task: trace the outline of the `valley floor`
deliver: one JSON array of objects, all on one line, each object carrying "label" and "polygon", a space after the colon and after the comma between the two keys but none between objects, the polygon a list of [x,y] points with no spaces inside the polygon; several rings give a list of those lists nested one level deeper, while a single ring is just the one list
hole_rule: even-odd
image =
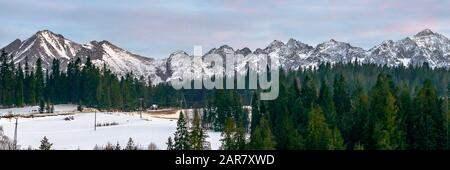
[{"label": "valley floor", "polygon": [[[141,120],[139,113],[109,112],[97,112],[97,124],[117,123],[117,125],[104,126],[98,127],[94,132],[94,121],[95,113],[89,112],[87,113],[75,113],[71,115],[63,115],[27,118],[19,118],[17,134],[18,145],[23,149],[30,147],[35,149],[38,148],[43,137],[46,136],[53,145],[53,149],[77,149],[88,150],[93,149],[96,145],[103,146],[109,142],[114,145],[118,142],[122,147],[126,146],[127,141],[131,137],[137,145],[144,149],[152,142],[160,149],[166,149],[166,143],[169,136],[173,137],[176,127],[177,120],[173,118],[178,112],[171,116],[167,115],[168,118],[157,115],[144,114]],[[14,136],[15,119],[0,118],[0,126],[3,126],[4,133],[12,139]],[[211,143],[211,148],[216,151],[220,145],[220,132],[208,132],[208,137],[206,140]],[[77,107],[68,105],[59,105],[55,107],[57,113],[69,112]],[[26,108],[8,109],[21,114],[28,113],[33,107]],[[73,120],[66,120],[64,118],[73,116]],[[1,109],[0,114],[5,113],[6,109]]]}]

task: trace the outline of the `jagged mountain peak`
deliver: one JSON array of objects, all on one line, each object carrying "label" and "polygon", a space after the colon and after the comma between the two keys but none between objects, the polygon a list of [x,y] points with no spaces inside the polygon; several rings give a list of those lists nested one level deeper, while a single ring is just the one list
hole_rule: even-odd
[{"label": "jagged mountain peak", "polygon": [[331,39],[327,41],[319,44],[315,47],[316,52],[317,50],[321,50],[331,48],[348,48],[352,47],[349,43],[338,41],[334,39]]},{"label": "jagged mountain peak", "polygon": [[290,38],[286,44],[286,47],[291,50],[299,50],[303,52],[305,52],[313,49],[313,47],[307,44],[301,42],[292,38]]},{"label": "jagged mountain peak", "polygon": [[44,30],[40,30],[35,33],[35,35],[37,35],[50,34],[55,35],[59,35],[61,34],[57,34],[49,30],[45,29]]},{"label": "jagged mountain peak", "polygon": [[275,40],[271,42],[268,47],[280,47],[285,45],[282,41],[278,40]]},{"label": "jagged mountain peak", "polygon": [[233,48],[228,45],[222,45],[218,48],[213,48],[206,53],[205,56],[211,54],[218,54],[222,56],[225,56],[227,54],[234,54],[235,52]]},{"label": "jagged mountain peak", "polygon": [[290,38],[286,44],[288,45],[289,44],[296,44],[300,42],[294,39],[295,38]]},{"label": "jagged mountain peak", "polygon": [[96,46],[102,46],[104,45],[109,46],[115,48],[121,48],[116,45],[106,40],[103,40],[99,41],[93,40],[92,42],[91,40],[88,44]]},{"label": "jagged mountain peak", "polygon": [[283,50],[286,46],[283,42],[278,40],[275,40],[273,41],[263,50],[267,53],[271,53],[271,52]]},{"label": "jagged mountain peak", "polygon": [[178,55],[189,56],[188,53],[184,52],[186,51],[181,50],[177,50],[173,52],[169,55],[169,58],[173,58],[171,57]]},{"label": "jagged mountain peak", "polygon": [[19,39],[17,39],[15,40],[3,48],[2,50],[5,50],[6,52],[10,52],[18,48],[19,48],[22,43],[23,42]]},{"label": "jagged mountain peak", "polygon": [[261,54],[265,53],[263,49],[259,48],[256,48],[258,49],[254,49],[256,50],[252,53],[257,54]]},{"label": "jagged mountain peak", "polygon": [[440,46],[444,45],[449,46],[450,42],[450,40],[446,37],[443,35],[432,31],[428,29],[427,29],[418,33],[411,38],[414,41],[420,46]]},{"label": "jagged mountain peak", "polygon": [[52,61],[56,58],[64,61],[65,62],[71,60],[81,48],[81,45],[70,40],[65,38],[61,34],[57,34],[52,32],[48,30],[42,30],[38,31],[30,37],[23,41],[17,39],[5,47],[3,49],[13,56],[13,59],[16,64],[24,64],[25,58],[29,58],[28,62],[35,62],[40,57],[43,61],[43,65],[46,67],[50,66]]},{"label": "jagged mountain peak", "polygon": [[40,30],[35,33],[37,34],[48,33],[53,34],[57,34],[55,33],[54,33],[51,31],[47,29],[42,29],[44,30]]},{"label": "jagged mountain peak", "polygon": [[99,44],[104,45],[105,45],[113,46],[118,47],[112,43],[111,42],[106,40],[103,40],[99,42]]},{"label": "jagged mountain peak", "polygon": [[33,35],[36,36],[37,38],[52,39],[65,39],[65,37],[63,35],[55,33],[49,30],[41,30],[37,32]]},{"label": "jagged mountain peak", "polygon": [[379,44],[375,46],[368,50],[368,51],[372,51],[380,48],[390,48],[394,46],[395,42],[392,40],[385,40],[383,41]]},{"label": "jagged mountain peak", "polygon": [[223,45],[218,48],[220,49],[229,49],[233,50],[233,48],[228,45]]},{"label": "jagged mountain peak", "polygon": [[247,56],[249,54],[253,52],[247,47],[245,47],[241,49],[237,49],[236,52],[238,54],[242,54],[243,56]]},{"label": "jagged mountain peak", "polygon": [[218,52],[230,54],[234,54],[234,52],[235,52],[233,48],[228,45],[223,45],[218,48]]},{"label": "jagged mountain peak", "polygon": [[334,39],[330,39],[329,41],[324,42],[317,45],[316,50],[321,50],[331,48],[351,48],[354,47],[349,44],[349,43],[338,41]]},{"label": "jagged mountain peak", "polygon": [[90,44],[95,44],[95,45],[99,44],[103,44],[108,41],[104,40],[100,41],[94,40],[93,40],[88,43]]},{"label": "jagged mountain peak", "polygon": [[[450,53],[450,40],[446,37],[445,36],[438,33],[432,32],[431,30],[427,29],[418,33],[412,37],[412,39],[417,45],[423,49],[427,49],[428,53],[436,53],[436,51],[443,54],[448,53]],[[430,55],[434,56],[437,54],[432,54]]]},{"label": "jagged mountain peak", "polygon": [[425,29],[419,32],[415,35],[413,36],[416,37],[429,36],[436,35],[432,30],[428,29]]}]

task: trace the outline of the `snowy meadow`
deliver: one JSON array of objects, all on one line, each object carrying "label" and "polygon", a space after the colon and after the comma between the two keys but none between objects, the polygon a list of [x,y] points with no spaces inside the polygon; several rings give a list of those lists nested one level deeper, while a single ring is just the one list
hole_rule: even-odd
[{"label": "snowy meadow", "polygon": [[[158,149],[166,149],[166,144],[168,137],[172,136],[176,129],[176,119],[154,117],[150,115],[146,115],[141,118],[139,114],[134,113],[114,112],[89,112],[87,113],[77,113],[69,115],[60,115],[29,118],[19,118],[17,129],[17,142],[23,150],[30,147],[34,149],[38,148],[43,137],[46,136],[53,145],[52,148],[59,150],[72,150],[77,149],[86,150],[90,150],[96,146],[105,146],[108,142],[114,145],[118,143],[123,147],[127,144],[129,138],[132,138],[135,144],[141,148],[146,149],[150,143],[155,143]],[[3,126],[3,130],[5,135],[12,139],[14,138],[15,119],[0,118],[0,126]],[[206,140],[211,143],[211,149],[215,150],[219,149],[220,143],[220,132],[208,132],[208,137]],[[17,114],[29,114],[34,110],[34,106],[25,108],[0,109],[0,115],[10,112]],[[55,113],[69,112],[76,110],[76,106],[70,105],[55,105]],[[95,116],[96,118],[97,126],[94,130],[95,124]]]}]

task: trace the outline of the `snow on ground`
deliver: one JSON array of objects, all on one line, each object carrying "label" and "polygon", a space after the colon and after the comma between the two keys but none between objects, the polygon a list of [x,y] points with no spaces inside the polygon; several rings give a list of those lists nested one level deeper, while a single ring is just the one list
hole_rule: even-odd
[{"label": "snow on ground", "polygon": [[[41,140],[45,135],[53,145],[53,149],[79,149],[88,150],[93,149],[95,145],[103,146],[110,142],[115,145],[118,141],[121,146],[125,146],[130,136],[133,140],[143,148],[147,148],[151,141],[156,144],[160,149],[166,149],[166,143],[169,136],[173,138],[173,134],[176,129],[176,120],[171,119],[151,118],[140,119],[138,115],[126,113],[109,113],[103,112],[97,114],[97,123],[110,123],[114,122],[119,123],[118,125],[99,127],[94,132],[94,113],[80,113],[74,114],[74,120],[70,121],[65,121],[63,115],[57,116],[26,118],[20,118],[18,126],[18,144],[23,148],[30,146],[33,148],[38,148]],[[0,121],[0,126],[3,126],[5,134],[13,139],[14,131],[14,119],[1,118]],[[218,149],[220,145],[220,132],[208,132],[209,137],[205,140],[211,142],[211,149]],[[15,109],[13,110],[19,113],[22,109]],[[22,108],[27,114],[27,108]],[[2,108],[0,113],[6,112]]]},{"label": "snow on ground", "polygon": [[[10,108],[0,109],[0,116],[2,116],[6,114],[8,114],[8,112],[12,112],[13,114],[28,115],[34,113],[38,113],[39,106],[26,106],[26,107],[18,108]],[[54,105],[55,113],[68,112],[72,112],[76,110],[77,108],[77,106],[76,105],[68,104],[62,104],[58,105]]]}]

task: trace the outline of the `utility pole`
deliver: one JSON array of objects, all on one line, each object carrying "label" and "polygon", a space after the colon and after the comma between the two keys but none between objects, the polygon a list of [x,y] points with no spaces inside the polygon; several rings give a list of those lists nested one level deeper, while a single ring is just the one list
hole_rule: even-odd
[{"label": "utility pole", "polygon": [[14,140],[14,150],[18,149],[17,148],[17,130],[18,122],[18,118],[16,115],[15,120],[16,120],[15,123]]},{"label": "utility pole", "polygon": [[95,109],[94,118],[94,131],[96,131],[97,124],[96,121],[96,115],[97,111]]}]

